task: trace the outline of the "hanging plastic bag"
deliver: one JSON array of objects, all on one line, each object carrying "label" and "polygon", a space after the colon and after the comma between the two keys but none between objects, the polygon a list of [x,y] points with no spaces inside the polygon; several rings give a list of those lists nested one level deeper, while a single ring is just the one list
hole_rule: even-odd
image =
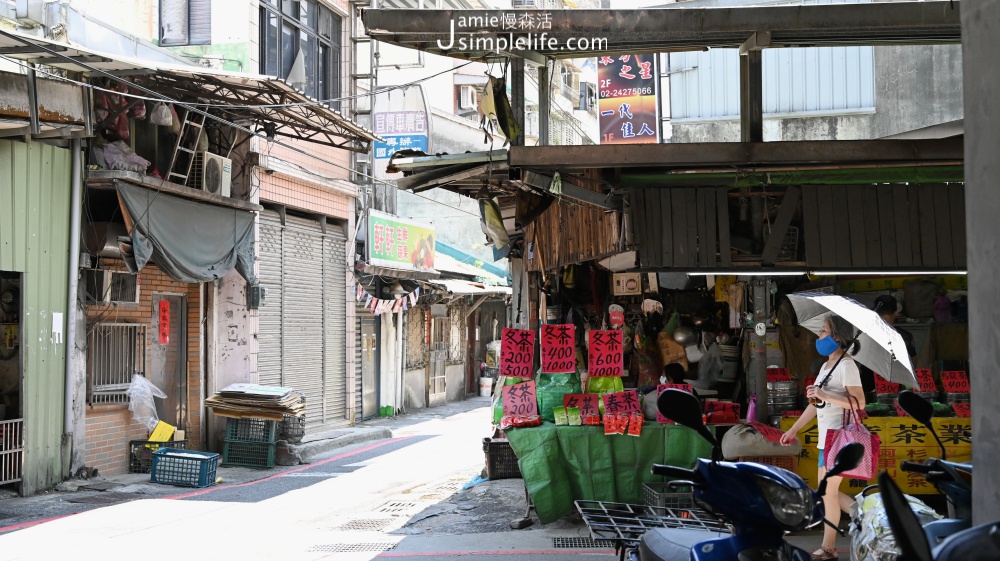
[{"label": "hanging plastic bag", "polygon": [[133,414],[133,418],[139,423],[151,431],[155,428],[159,421],[154,398],[167,398],[166,394],[143,376],[138,374],[134,374],[130,385],[126,393],[129,398],[129,409]]},{"label": "hanging plastic bag", "polygon": [[159,126],[172,126],[173,120],[169,107],[163,103],[156,103],[150,114],[150,122]]}]

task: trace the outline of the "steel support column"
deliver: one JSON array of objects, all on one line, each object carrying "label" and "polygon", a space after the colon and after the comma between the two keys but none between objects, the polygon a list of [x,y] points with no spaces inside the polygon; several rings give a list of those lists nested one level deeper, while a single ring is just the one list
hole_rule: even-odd
[{"label": "steel support column", "polygon": [[516,138],[509,139],[511,146],[524,146],[524,127],[526,123],[525,118],[525,83],[524,58],[513,57],[510,63],[510,75],[511,97],[510,102],[515,121],[522,126],[522,133]]},{"label": "steel support column", "polygon": [[541,146],[548,145],[550,141],[549,130],[551,107],[549,69],[548,62],[546,65],[537,67],[538,75],[538,139],[537,145]]},{"label": "steel support column", "polygon": [[759,32],[753,34],[740,48],[740,106],[741,138],[742,142],[763,142],[763,101],[762,50],[770,44],[770,32]]}]

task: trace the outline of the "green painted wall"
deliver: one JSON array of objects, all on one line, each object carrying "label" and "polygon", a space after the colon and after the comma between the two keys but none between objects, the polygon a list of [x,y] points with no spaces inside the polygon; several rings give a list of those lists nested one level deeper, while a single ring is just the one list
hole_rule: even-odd
[{"label": "green painted wall", "polygon": [[[71,151],[35,142],[29,143],[0,141],[0,270],[22,273],[22,316],[21,351],[23,371],[22,395],[25,447],[22,492],[28,496],[62,481],[62,438],[64,409],[66,310],[67,303],[71,160]],[[62,339],[56,342],[52,336],[53,313],[63,313]]]}]

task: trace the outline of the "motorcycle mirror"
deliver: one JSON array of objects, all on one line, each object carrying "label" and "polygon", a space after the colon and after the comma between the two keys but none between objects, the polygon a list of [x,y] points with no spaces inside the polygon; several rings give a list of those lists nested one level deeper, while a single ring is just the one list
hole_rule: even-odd
[{"label": "motorcycle mirror", "polygon": [[702,407],[697,397],[687,392],[677,389],[666,389],[659,396],[657,400],[657,406],[660,413],[665,417],[681,425],[695,430],[715,447],[718,447],[718,441],[704,424]]},{"label": "motorcycle mirror", "polygon": [[909,390],[902,390],[898,396],[898,404],[905,412],[922,424],[929,427],[934,413],[933,405],[927,400],[915,393]]},{"label": "motorcycle mirror", "polygon": [[900,559],[906,559],[910,561],[933,561],[932,552],[923,528],[916,516],[911,509],[908,502],[896,483],[892,479],[887,472],[883,471],[878,477],[878,483],[889,523],[897,546],[901,552]]},{"label": "motorcycle mirror", "polygon": [[833,466],[827,472],[826,477],[832,477],[855,468],[860,464],[866,452],[864,446],[859,443],[855,442],[846,445],[838,452],[834,460]]}]

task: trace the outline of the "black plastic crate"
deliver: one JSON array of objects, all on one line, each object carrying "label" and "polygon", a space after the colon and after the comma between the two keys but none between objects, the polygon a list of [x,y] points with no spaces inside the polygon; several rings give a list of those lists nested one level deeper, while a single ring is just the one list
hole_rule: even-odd
[{"label": "black plastic crate", "polygon": [[695,507],[692,491],[690,487],[681,487],[677,489],[670,489],[667,482],[650,482],[643,484],[643,501],[645,505],[662,508],[679,509],[691,509]]},{"label": "black plastic crate", "polygon": [[219,461],[219,454],[215,453],[169,448],[161,448],[153,452],[153,458],[151,470],[151,482],[174,485],[200,488],[210,486],[216,482],[216,474]]},{"label": "black plastic crate", "polygon": [[226,435],[225,440],[231,442],[247,442],[268,443],[272,444],[276,442],[277,429],[277,421],[251,418],[228,418],[227,422]]},{"label": "black plastic crate", "polygon": [[234,441],[225,441],[221,465],[228,466],[235,466],[257,468],[272,468],[275,464],[275,451],[276,445],[271,443]]},{"label": "black plastic crate", "polygon": [[305,432],[305,416],[284,415],[283,419],[278,428],[278,434],[277,439],[285,441],[292,444],[301,442]]},{"label": "black plastic crate", "polygon": [[486,457],[487,477],[492,480],[514,478],[522,478],[518,463],[518,458],[514,453],[510,444],[506,439],[501,439],[483,438],[483,448]]},{"label": "black plastic crate", "polygon": [[129,468],[128,473],[150,473],[152,461],[152,453],[161,448],[166,447],[177,449],[186,449],[187,445],[187,440],[180,440],[165,442],[160,442],[145,440],[134,440],[129,442]]}]

